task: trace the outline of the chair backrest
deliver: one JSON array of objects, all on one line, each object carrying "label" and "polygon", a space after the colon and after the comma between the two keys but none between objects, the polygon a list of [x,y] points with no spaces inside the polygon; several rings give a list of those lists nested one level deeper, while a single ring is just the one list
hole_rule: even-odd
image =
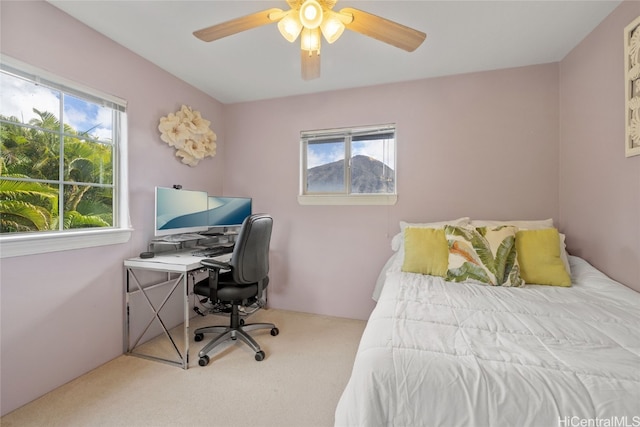
[{"label": "chair backrest", "polygon": [[229,263],[230,264],[234,282],[241,284],[255,283],[267,277],[269,272],[269,248],[273,222],[272,217],[266,214],[253,214],[246,218],[243,223],[239,232],[231,259]]}]

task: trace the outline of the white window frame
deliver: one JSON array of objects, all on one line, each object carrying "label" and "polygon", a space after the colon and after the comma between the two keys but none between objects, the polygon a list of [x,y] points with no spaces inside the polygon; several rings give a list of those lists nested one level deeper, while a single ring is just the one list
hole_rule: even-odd
[{"label": "white window frame", "polygon": [[[397,201],[398,190],[397,185],[397,130],[395,124],[378,125],[310,131],[302,131],[300,141],[300,181],[298,203],[302,205],[394,205]],[[394,193],[359,194],[347,192],[343,193],[306,193],[307,165],[307,148],[309,140],[325,137],[331,137],[344,138],[345,148],[345,182],[350,183],[351,177],[350,173],[351,143],[351,135],[372,134],[393,131],[394,135],[394,157],[395,161],[393,166],[394,174]]]},{"label": "white window frame", "polygon": [[20,233],[0,235],[0,258],[5,258],[116,244],[124,243],[130,240],[132,230],[129,214],[128,185],[127,126],[126,101],[84,86],[4,55],[0,55],[0,66],[6,70],[67,93],[81,92],[121,107],[119,126],[119,139],[114,151],[114,227],[104,228],[74,230],[52,231],[37,233]]}]

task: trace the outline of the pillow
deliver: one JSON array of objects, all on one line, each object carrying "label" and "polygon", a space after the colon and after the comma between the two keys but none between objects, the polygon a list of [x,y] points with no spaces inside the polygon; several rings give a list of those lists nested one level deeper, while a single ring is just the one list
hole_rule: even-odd
[{"label": "pillow", "polygon": [[[554,227],[553,223],[553,219],[550,218],[545,220],[515,220],[511,221],[491,220],[473,220],[470,222],[472,226],[477,227],[486,226],[495,227],[501,225],[509,225],[514,226],[521,230],[534,230],[552,228]],[[567,272],[571,274],[565,242],[565,236],[561,233],[560,248],[560,253]]]},{"label": "pillow", "polygon": [[410,227],[438,228],[444,228],[445,225],[466,225],[470,223],[470,217],[463,217],[453,220],[446,221],[427,223],[409,223],[404,221],[400,221],[400,233],[397,234],[392,238],[391,245],[393,251],[397,251],[401,249],[402,245],[403,245],[404,233],[405,228]]},{"label": "pillow", "polygon": [[469,217],[462,217],[457,219],[437,222],[425,223],[409,223],[404,221],[400,221],[400,227],[401,231],[408,227],[413,227],[436,228],[443,228],[448,225],[453,225],[457,226],[468,225],[471,220]]},{"label": "pillow", "polygon": [[552,218],[544,220],[515,220],[511,221],[491,220],[472,220],[471,225],[475,227],[497,227],[503,225],[508,225],[517,227],[519,229],[537,229],[550,228],[554,227]]},{"label": "pillow", "polygon": [[566,249],[566,245],[565,241],[566,237],[564,233],[559,233],[560,240],[560,244],[559,248],[560,252],[560,257],[564,265],[566,271],[571,277],[571,272],[570,265],[568,257],[568,253]]},{"label": "pillow", "polygon": [[444,230],[440,229],[419,227],[409,227],[404,229],[404,259],[402,267],[402,271],[436,276],[445,277],[447,272],[449,252]]},{"label": "pillow", "polygon": [[521,286],[525,283],[520,276],[516,248],[516,236],[517,228],[512,226],[486,227],[472,227],[446,226],[444,230],[449,248],[448,265],[446,280],[451,281],[471,281],[494,286],[517,287]]},{"label": "pillow", "polygon": [[566,270],[560,254],[560,237],[557,229],[553,228],[538,230],[522,230],[517,232],[516,237],[516,245],[518,253],[518,259],[521,270],[521,274],[526,283],[567,287],[571,285],[571,279],[569,274]]},{"label": "pillow", "polygon": [[428,228],[443,228],[447,225],[465,225],[470,223],[470,217],[463,217],[457,219],[446,221],[427,223],[411,223],[403,221],[400,221],[400,233],[393,237],[391,244],[392,250],[397,251],[398,255],[394,264],[393,267],[400,270],[404,261],[404,230],[409,227]]},{"label": "pillow", "polygon": [[394,271],[399,271],[397,270],[393,270],[391,267],[395,265],[395,258],[397,257],[397,253],[394,253],[387,261],[381,270],[376,281],[376,282],[372,296],[372,299],[377,302],[380,296],[385,284],[387,273]]}]

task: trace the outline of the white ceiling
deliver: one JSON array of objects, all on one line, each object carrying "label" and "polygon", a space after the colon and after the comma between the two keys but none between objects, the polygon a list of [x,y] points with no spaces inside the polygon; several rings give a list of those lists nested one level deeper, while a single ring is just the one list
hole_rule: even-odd
[{"label": "white ceiling", "polygon": [[285,0],[241,1],[155,1],[47,0],[53,5],[162,68],[224,103],[233,103],[456,74],[553,62],[559,61],[586,36],[619,4],[621,0],[587,1],[572,0],[454,1],[359,1],[339,0],[334,10],[352,6],[425,32],[428,38],[416,51],[409,53],[360,34],[347,31],[331,46],[323,40],[321,55],[321,78],[305,82],[300,76],[300,51],[298,42],[291,44],[280,35],[275,24],[257,28],[209,43],[197,39],[191,34],[195,30],[273,7],[288,9]]}]

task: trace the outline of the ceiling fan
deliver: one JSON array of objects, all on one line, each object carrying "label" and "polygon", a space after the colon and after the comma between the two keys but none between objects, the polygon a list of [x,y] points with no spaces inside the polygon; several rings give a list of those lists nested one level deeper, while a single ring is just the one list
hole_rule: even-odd
[{"label": "ceiling fan", "polygon": [[286,40],[293,43],[300,35],[301,45],[301,70],[304,81],[320,77],[320,47],[322,34],[327,42],[331,44],[341,36],[345,28],[376,39],[409,52],[413,51],[422,44],[426,37],[425,33],[400,24],[354,8],[344,8],[337,12],[332,10],[338,0],[286,0],[291,9],[284,11],[276,7],[195,31],[193,35],[204,41],[209,42],[244,31],[278,21],[278,29]]}]

